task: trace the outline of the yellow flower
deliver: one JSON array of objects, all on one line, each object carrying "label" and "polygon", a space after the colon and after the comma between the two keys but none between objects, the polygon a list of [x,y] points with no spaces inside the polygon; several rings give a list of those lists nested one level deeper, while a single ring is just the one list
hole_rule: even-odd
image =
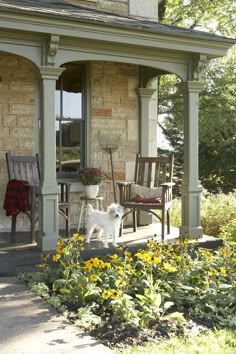
[{"label": "yellow flower", "polygon": [[72,236],[73,239],[79,239],[80,235],[78,233],[74,233]]},{"label": "yellow flower", "polygon": [[211,268],[208,272],[209,275],[217,275],[218,274],[216,270],[217,269]]},{"label": "yellow flower", "polygon": [[58,247],[57,247],[56,251],[58,254],[62,254],[64,251],[64,249],[60,246]]},{"label": "yellow flower", "polygon": [[89,277],[90,281],[92,282],[96,282],[98,279],[97,275],[93,274],[92,273]]},{"label": "yellow flower", "polygon": [[236,258],[232,258],[232,264],[236,265]]},{"label": "yellow flower", "polygon": [[40,264],[37,266],[40,268],[45,268],[46,266],[46,264],[44,263]]},{"label": "yellow flower", "polygon": [[112,289],[111,292],[110,297],[115,300],[120,298],[122,294],[122,292],[114,289]]},{"label": "yellow flower", "polygon": [[125,250],[124,253],[125,256],[129,258],[132,256],[131,252],[127,250]]},{"label": "yellow flower", "polygon": [[59,254],[55,254],[57,255],[53,255],[52,258],[53,261],[56,262],[61,258],[61,255]]},{"label": "yellow flower", "polygon": [[127,285],[126,281],[119,279],[118,280],[117,279],[115,283],[116,287],[123,287]]},{"label": "yellow flower", "polygon": [[116,269],[117,275],[122,276],[124,273],[124,269],[121,267],[117,267]]},{"label": "yellow flower", "polygon": [[59,246],[63,246],[65,243],[66,242],[62,239],[59,239],[57,243]]},{"label": "yellow flower", "polygon": [[111,293],[111,291],[109,290],[104,290],[101,295],[103,299],[108,299],[110,297]]},{"label": "yellow flower", "polygon": [[170,272],[175,272],[178,270],[170,264],[164,262],[163,265],[165,270],[169,271]]},{"label": "yellow flower", "polygon": [[117,260],[118,256],[117,254],[113,254],[115,255],[110,255],[109,258],[113,261]]},{"label": "yellow flower", "polygon": [[154,264],[157,264],[161,263],[161,258],[154,256],[152,256],[150,262]]},{"label": "yellow flower", "polygon": [[220,271],[223,276],[226,276],[227,274],[226,268],[224,267],[220,267]]},{"label": "yellow flower", "polygon": [[42,253],[41,257],[41,261],[47,262],[45,261],[48,261],[46,260],[50,258],[50,254],[44,255]]}]

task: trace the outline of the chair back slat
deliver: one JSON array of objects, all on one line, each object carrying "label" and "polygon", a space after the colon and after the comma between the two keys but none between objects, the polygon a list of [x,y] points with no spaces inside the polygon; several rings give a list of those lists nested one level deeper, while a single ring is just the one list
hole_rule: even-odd
[{"label": "chair back slat", "polygon": [[6,153],[6,157],[8,173],[9,180],[15,179],[20,180],[25,180],[29,182],[29,184],[36,186],[39,185],[40,177],[39,162],[39,158],[37,154],[34,156],[16,156],[9,154],[11,153]]},{"label": "chair back slat", "polygon": [[136,158],[135,172],[134,181],[138,184],[149,188],[154,187],[159,187],[161,183],[172,182],[173,172],[174,156],[172,155],[165,157],[142,157],[138,154]]}]

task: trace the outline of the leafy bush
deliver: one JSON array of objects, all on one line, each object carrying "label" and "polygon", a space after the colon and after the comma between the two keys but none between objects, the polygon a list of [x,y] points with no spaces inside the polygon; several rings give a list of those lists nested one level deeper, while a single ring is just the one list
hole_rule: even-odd
[{"label": "leafy bush", "polygon": [[[221,193],[219,194],[210,194],[206,190],[202,193],[201,202],[201,225],[202,225],[204,234],[217,237],[223,238],[227,240],[236,241],[236,191],[226,194]],[[181,200],[177,198],[173,200],[172,216],[171,220],[173,225],[177,227],[181,225]]]},{"label": "leafy bush", "polygon": [[56,254],[52,256],[42,256],[41,273],[27,273],[20,275],[20,278],[31,286],[33,290],[43,297],[75,323],[81,327],[88,329],[117,321],[129,323],[138,328],[146,327],[153,321],[175,321],[182,324],[185,320],[182,313],[187,314],[193,318],[204,319],[215,325],[236,327],[236,260],[235,256],[236,246],[235,242],[220,249],[216,252],[196,247],[195,242],[190,243],[186,240],[178,241],[174,244],[159,243],[155,240],[148,241],[146,249],[140,249],[134,254],[121,246],[117,247],[116,254],[82,260],[80,254],[83,249],[84,237],[74,233],[72,238],[65,240],[59,240]]}]

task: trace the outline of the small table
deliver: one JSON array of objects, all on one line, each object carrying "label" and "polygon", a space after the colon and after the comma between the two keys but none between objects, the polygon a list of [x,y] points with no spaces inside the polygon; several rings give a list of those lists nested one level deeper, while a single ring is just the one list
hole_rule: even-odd
[{"label": "small table", "polygon": [[98,196],[95,198],[88,198],[85,196],[81,196],[80,198],[81,204],[79,216],[79,221],[77,230],[79,231],[81,226],[83,214],[84,216],[84,228],[86,228],[87,212],[87,204],[92,204],[95,208],[96,209],[102,211],[104,210],[103,205],[103,198],[102,196]]}]

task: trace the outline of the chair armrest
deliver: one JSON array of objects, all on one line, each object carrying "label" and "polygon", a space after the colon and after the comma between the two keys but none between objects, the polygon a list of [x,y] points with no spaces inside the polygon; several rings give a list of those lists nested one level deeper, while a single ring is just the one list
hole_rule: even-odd
[{"label": "chair armrest", "polygon": [[172,182],[167,182],[165,183],[160,184],[161,188],[162,186],[162,201],[163,205],[172,201],[172,186],[176,184]]},{"label": "chair armrest", "polygon": [[119,181],[121,182],[117,182],[118,187],[120,185],[121,186],[125,186],[133,184],[135,184],[135,182]]},{"label": "chair armrest", "polygon": [[165,187],[171,187],[175,185],[175,183],[173,182],[168,182],[160,184],[161,187],[165,186],[163,187],[167,186]]},{"label": "chair armrest", "polygon": [[122,181],[117,183],[119,189],[120,195],[120,204],[125,201],[130,200],[131,190],[131,185],[135,183],[136,182],[130,182]]}]

